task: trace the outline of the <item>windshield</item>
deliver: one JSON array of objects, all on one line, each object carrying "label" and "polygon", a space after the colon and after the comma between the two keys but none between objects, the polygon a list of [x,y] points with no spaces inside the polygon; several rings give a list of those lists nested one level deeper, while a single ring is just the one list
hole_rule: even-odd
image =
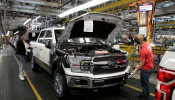
[{"label": "windshield", "polygon": [[56,42],[58,42],[63,31],[64,30],[54,30],[55,34]]},{"label": "windshield", "polygon": [[80,38],[76,38],[70,39],[66,42],[70,42],[84,44],[99,44],[97,45],[101,44],[104,44],[104,41],[102,39],[96,38],[88,38],[90,37],[83,38],[85,37],[82,38],[78,37]]},{"label": "windshield", "polygon": [[25,39],[28,40],[36,41],[39,34],[39,32],[35,33],[35,32],[31,33],[28,33],[28,37]]}]

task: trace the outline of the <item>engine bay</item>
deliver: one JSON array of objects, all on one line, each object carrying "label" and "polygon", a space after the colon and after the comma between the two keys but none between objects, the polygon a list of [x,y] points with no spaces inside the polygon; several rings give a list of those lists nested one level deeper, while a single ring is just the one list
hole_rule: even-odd
[{"label": "engine bay", "polygon": [[124,53],[119,50],[117,50],[113,49],[107,45],[62,45],[62,49],[66,52],[76,55],[84,56],[82,55],[87,56],[102,55],[110,55],[114,53],[122,53],[122,54]]}]

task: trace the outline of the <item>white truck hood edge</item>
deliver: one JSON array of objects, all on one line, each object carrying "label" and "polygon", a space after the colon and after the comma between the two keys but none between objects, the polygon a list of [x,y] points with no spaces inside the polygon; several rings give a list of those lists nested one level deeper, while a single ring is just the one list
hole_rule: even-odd
[{"label": "white truck hood edge", "polygon": [[[115,26],[115,28],[114,28],[110,30],[111,29],[107,30],[110,31],[105,33],[105,34],[94,33],[96,32],[92,33],[96,35],[90,36],[89,37],[93,37],[97,38],[106,39],[107,44],[108,43],[112,41],[113,39],[117,34],[124,26],[123,20],[120,18],[113,15],[106,14],[102,13],[88,13],[84,15],[72,20],[73,21],[70,21],[66,27],[66,28],[60,38],[59,42],[62,42],[67,40],[71,38],[72,38],[71,34],[74,34],[73,36],[74,36],[78,35],[77,36],[81,33],[78,33],[79,29],[80,31],[80,28],[76,28],[73,30],[74,25],[79,22],[83,20],[83,21],[86,20],[91,20],[101,22],[106,22],[110,24],[114,24]],[[73,33],[71,32],[73,31],[75,32]],[[87,38],[88,36],[86,33]],[[76,31],[77,31],[77,33],[75,33]],[[84,34],[80,35],[83,36],[83,35]],[[82,24],[81,26],[83,27]],[[94,26],[95,28],[95,25]]]}]

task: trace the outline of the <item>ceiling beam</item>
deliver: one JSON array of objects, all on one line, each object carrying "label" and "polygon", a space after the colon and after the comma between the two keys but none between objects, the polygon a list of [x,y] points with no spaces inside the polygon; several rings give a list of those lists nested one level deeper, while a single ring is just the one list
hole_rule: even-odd
[{"label": "ceiling beam", "polygon": [[[55,16],[59,14],[57,13],[50,12],[44,11],[40,11],[28,9],[14,8],[7,8],[8,11],[23,12],[24,13],[36,14],[45,15],[55,15]],[[4,7],[0,7],[0,10],[4,10]]]},{"label": "ceiling beam", "polygon": [[118,1],[114,3],[106,5],[107,6],[100,7],[92,10],[92,12],[98,12],[106,10],[112,8],[123,5],[131,3],[136,1],[138,0],[120,0],[122,1]]},{"label": "ceiling beam", "polygon": [[[13,5],[8,9],[12,9],[16,8],[21,9],[25,9],[37,11],[41,11],[51,13],[57,13],[57,10],[56,9],[52,9],[47,7],[37,7],[36,10],[34,6],[29,6],[17,5]],[[4,4],[2,3],[0,3],[0,6],[3,7],[4,7]],[[65,12],[63,10],[59,10],[60,13]]]},{"label": "ceiling beam", "polygon": [[[175,14],[175,6],[170,6],[172,7],[166,7],[158,9],[155,10],[155,15],[154,13],[155,16],[153,17],[163,16],[167,15],[171,15]],[[134,14],[129,14],[125,16],[117,16],[125,20],[136,20],[137,18],[137,13],[132,13]],[[68,22],[74,18],[70,18],[72,19],[68,19],[65,21],[63,22]],[[112,10],[111,12],[113,12]]]},{"label": "ceiling beam", "polygon": [[163,25],[175,25],[175,21],[171,21],[173,22],[169,22],[159,23],[155,24],[160,26]]},{"label": "ceiling beam", "polygon": [[[22,26],[25,21],[24,19],[7,19],[7,28],[8,32],[10,30],[12,30],[18,27],[18,26]],[[2,22],[4,22],[3,20]]]},{"label": "ceiling beam", "polygon": [[[130,4],[133,2],[137,1],[139,0],[120,0],[122,1],[118,1],[104,6],[97,8],[93,9],[92,12],[98,12],[106,10],[117,7],[124,8],[127,8],[129,5]],[[160,2],[165,1],[167,0],[157,0],[157,2]],[[125,7],[123,7],[123,6],[124,6]]]},{"label": "ceiling beam", "polygon": [[[14,8],[25,9],[34,10],[38,11],[36,10],[40,11],[44,11],[56,13],[58,11],[56,9],[52,9],[48,7],[37,7],[35,8],[34,6],[30,6],[24,5],[26,6],[20,5],[13,4],[11,7],[7,7],[13,9]],[[3,7],[5,5],[2,3],[0,3],[0,6]],[[63,12],[61,9],[60,12]]]},{"label": "ceiling beam", "polygon": [[[175,14],[175,6],[170,6],[172,7],[166,7],[158,9],[155,10],[154,17],[165,16],[171,15]],[[129,14],[125,16],[117,16],[120,17],[125,20],[132,20],[137,19],[137,13],[132,13],[134,14]]]},{"label": "ceiling beam", "polygon": [[[54,7],[58,7],[62,5],[62,4],[55,3],[53,2],[49,2],[41,0],[10,0],[8,1],[20,2],[32,4],[36,4],[46,6]],[[63,6],[63,8],[70,8],[74,7],[70,5],[67,5]]]}]

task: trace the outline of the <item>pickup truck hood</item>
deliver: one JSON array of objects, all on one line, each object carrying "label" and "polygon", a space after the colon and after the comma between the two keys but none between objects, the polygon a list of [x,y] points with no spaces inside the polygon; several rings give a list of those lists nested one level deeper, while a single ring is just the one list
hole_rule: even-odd
[{"label": "pickup truck hood", "polygon": [[62,42],[72,38],[81,37],[90,37],[99,38],[101,39],[106,40],[107,43],[111,42],[113,39],[117,34],[124,26],[123,21],[122,19],[113,15],[106,14],[102,13],[88,13],[72,20],[67,24],[66,28],[60,38],[59,42]]}]

